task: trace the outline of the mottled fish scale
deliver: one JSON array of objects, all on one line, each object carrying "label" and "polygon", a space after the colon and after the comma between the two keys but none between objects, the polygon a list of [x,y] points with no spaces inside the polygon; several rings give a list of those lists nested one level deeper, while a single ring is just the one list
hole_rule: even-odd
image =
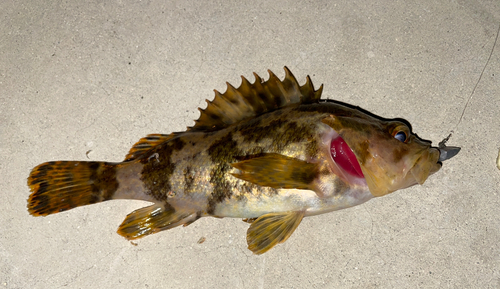
[{"label": "mottled fish scale", "polygon": [[[376,196],[380,196],[417,184],[421,184],[441,167],[439,151],[412,134],[410,126],[402,121],[379,118],[359,108],[338,102],[320,99],[322,88],[315,90],[309,77],[301,86],[286,67],[283,81],[270,71],[266,82],[256,74],[253,84],[242,76],[242,84],[237,88],[228,83],[226,93],[215,92],[215,96],[201,112],[199,119],[185,131],[168,134],[151,134],[139,140],[121,163],[68,161],[47,162],[34,168],[28,178],[28,184],[32,192],[28,200],[28,211],[35,216],[43,216],[86,205],[114,199],[136,199],[153,203],[128,214],[118,229],[119,234],[130,240],[139,238],[182,225],[186,226],[205,216],[242,218],[251,224],[247,233],[248,248],[256,254],[261,254],[289,238],[304,217],[355,206]],[[456,155],[456,149],[449,154]]]}]

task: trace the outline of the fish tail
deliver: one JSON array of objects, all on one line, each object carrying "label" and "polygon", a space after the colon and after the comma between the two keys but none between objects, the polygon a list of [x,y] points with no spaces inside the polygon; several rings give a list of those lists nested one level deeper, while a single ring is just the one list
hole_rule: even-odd
[{"label": "fish tail", "polygon": [[27,206],[30,214],[34,216],[44,216],[68,210],[77,207],[102,202],[111,199],[118,188],[118,182],[116,177],[117,165],[113,163],[99,162],[67,161],[55,161],[53,162],[47,162],[39,165],[32,170],[28,178],[28,185],[32,193],[29,197]]}]

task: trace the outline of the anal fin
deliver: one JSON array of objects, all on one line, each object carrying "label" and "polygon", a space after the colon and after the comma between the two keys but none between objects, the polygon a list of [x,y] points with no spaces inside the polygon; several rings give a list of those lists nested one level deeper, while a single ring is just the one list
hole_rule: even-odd
[{"label": "anal fin", "polygon": [[247,232],[247,239],[248,249],[252,251],[255,254],[259,255],[264,253],[276,245],[285,242],[291,235],[298,226],[303,218],[305,213],[304,211],[296,211],[292,212],[270,213],[261,216],[251,224]]},{"label": "anal fin", "polygon": [[266,186],[274,188],[297,189],[313,189],[312,184],[318,173],[317,164],[311,163],[282,155],[273,153],[268,153],[236,163],[230,164],[235,168],[242,172],[231,174],[234,176],[243,180],[262,186]]},{"label": "anal fin", "polygon": [[188,225],[197,220],[200,217],[194,212],[189,212],[177,211],[167,203],[163,204],[158,203],[150,206],[139,209],[129,214],[119,227],[117,233],[129,240],[141,238],[145,236],[182,225]]}]

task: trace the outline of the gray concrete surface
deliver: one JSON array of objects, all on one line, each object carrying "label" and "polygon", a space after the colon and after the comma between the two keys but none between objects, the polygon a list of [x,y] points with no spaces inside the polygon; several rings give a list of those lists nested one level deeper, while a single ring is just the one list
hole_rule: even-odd
[{"label": "gray concrete surface", "polygon": [[[226,1],[1,1],[0,15],[0,288],[500,288],[500,172],[494,165],[500,143],[500,47],[498,43],[458,126],[459,119],[490,54],[500,22],[500,4],[497,0],[415,1],[248,1],[241,3]],[[461,146],[463,151],[423,185],[410,188],[347,210],[306,218],[288,241],[261,256],[254,256],[246,248],[245,232],[248,226],[240,220],[204,218],[185,228],[178,228],[139,240],[136,247],[114,232],[128,213],[147,204],[139,201],[115,201],[80,208],[43,218],[32,218],[25,209],[29,191],[25,181],[32,167],[49,160],[92,160],[121,161],[134,142],[149,133],[166,133],[183,130],[199,116],[197,107],[206,105],[204,100],[213,98],[212,88],[225,92],[225,80],[239,86],[241,74],[253,80],[253,70],[265,78],[269,68],[283,78],[286,64],[302,83],[308,73],[316,85],[325,83],[324,96],[354,104],[385,117],[403,117],[412,123],[415,133],[436,143],[455,130],[449,144]],[[196,243],[202,236],[207,240],[201,244]]]}]

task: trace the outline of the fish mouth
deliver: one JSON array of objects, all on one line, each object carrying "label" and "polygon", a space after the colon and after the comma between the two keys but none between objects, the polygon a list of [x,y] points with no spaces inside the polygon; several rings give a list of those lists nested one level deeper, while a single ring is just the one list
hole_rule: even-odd
[{"label": "fish mouth", "polygon": [[439,170],[442,166],[442,162],[452,158],[460,152],[461,148],[452,146],[446,146],[441,143],[439,147],[433,147],[425,149],[418,153],[419,157],[409,172],[417,182],[418,184],[422,185],[425,181],[429,175],[431,175]]},{"label": "fish mouth", "polygon": [[331,139],[330,149],[330,153],[333,160],[342,171],[349,176],[344,176],[348,179],[353,178],[364,179],[364,175],[361,168],[356,156],[352,150],[344,140],[342,137],[338,136]]},{"label": "fish mouth", "polygon": [[[434,147],[430,147],[420,151],[415,155],[419,156],[409,171],[407,175],[417,183],[421,185],[425,182],[428,177],[438,171],[442,166],[442,158],[446,157],[440,149]],[[448,158],[450,158],[457,154],[460,149],[457,151],[453,149],[449,151],[451,156],[448,155]],[[407,185],[411,186],[410,184]]]},{"label": "fish mouth", "polygon": [[461,149],[460,147],[446,146],[442,146],[438,148],[432,147],[434,148],[427,149],[419,153],[420,156],[413,166],[410,171],[410,175],[416,180],[418,184],[422,185],[428,177],[439,170],[442,166],[442,162],[451,158],[458,154]]}]

